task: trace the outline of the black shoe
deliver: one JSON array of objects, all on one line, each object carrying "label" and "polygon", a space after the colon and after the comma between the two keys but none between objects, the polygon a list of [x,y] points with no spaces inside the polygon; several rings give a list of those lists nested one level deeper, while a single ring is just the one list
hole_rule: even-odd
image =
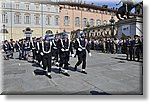
[{"label": "black shoe", "polygon": [[63,73],[64,75],[69,77],[70,75],[67,73]]},{"label": "black shoe", "polygon": [[74,71],[77,71],[77,66],[75,64]]},{"label": "black shoe", "polygon": [[87,74],[87,72],[83,71],[80,73]]},{"label": "black shoe", "polygon": [[59,73],[61,73],[61,68],[59,68]]},{"label": "black shoe", "polygon": [[52,79],[51,75],[47,75],[48,78]]}]

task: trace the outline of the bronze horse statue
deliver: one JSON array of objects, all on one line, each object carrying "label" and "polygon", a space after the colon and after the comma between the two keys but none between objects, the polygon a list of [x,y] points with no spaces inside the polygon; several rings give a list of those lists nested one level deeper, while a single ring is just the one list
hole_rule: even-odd
[{"label": "bronze horse statue", "polygon": [[[122,20],[122,17],[123,19],[129,19],[130,18],[130,13],[134,7],[136,9],[137,8],[138,11],[139,11],[139,9],[142,9],[143,7],[142,7],[143,2],[135,4],[131,1],[129,2],[128,0],[126,2],[123,2],[123,0],[119,2],[119,4],[116,4],[116,5],[119,5],[122,1],[123,5],[118,9],[118,11],[116,12],[116,15],[119,20]],[[139,13],[139,12],[138,12]],[[120,15],[120,16],[119,16]]]}]

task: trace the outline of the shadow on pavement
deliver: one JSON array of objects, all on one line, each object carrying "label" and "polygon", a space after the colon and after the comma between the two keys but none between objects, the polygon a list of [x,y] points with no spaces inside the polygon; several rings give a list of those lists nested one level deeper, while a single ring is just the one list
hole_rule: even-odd
[{"label": "shadow on pavement", "polygon": [[82,70],[78,68],[77,69],[76,71],[75,71],[74,67],[70,66],[69,66],[68,70],[75,72],[78,72],[82,73]]},{"label": "shadow on pavement", "polygon": [[36,69],[35,71],[34,69],[34,74],[37,75],[46,75],[46,71],[38,69]]},{"label": "shadow on pavement", "polygon": [[57,74],[59,74],[59,69],[57,68],[53,68],[51,69],[52,71],[53,72]]},{"label": "shadow on pavement", "polygon": [[33,67],[40,67],[40,65],[36,63],[32,64]]},{"label": "shadow on pavement", "polygon": [[126,58],[122,58],[114,57],[110,57],[112,58],[122,60],[128,60]]},{"label": "shadow on pavement", "polygon": [[91,95],[111,95],[111,94],[104,92],[92,91],[90,91]]},{"label": "shadow on pavement", "polygon": [[69,66],[68,70],[73,71],[75,71],[74,67],[70,66]]}]

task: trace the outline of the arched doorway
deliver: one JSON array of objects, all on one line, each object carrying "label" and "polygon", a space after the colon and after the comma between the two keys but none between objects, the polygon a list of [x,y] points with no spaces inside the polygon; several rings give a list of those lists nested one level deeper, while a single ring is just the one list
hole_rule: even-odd
[{"label": "arched doorway", "polygon": [[46,34],[52,34],[54,33],[50,30],[48,30],[47,29]]}]

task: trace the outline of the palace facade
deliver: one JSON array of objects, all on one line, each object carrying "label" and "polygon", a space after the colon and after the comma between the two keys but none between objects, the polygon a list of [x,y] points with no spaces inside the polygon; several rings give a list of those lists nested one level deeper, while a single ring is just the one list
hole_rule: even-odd
[{"label": "palace facade", "polygon": [[[1,0],[0,11],[1,16],[0,14],[1,34],[1,40],[6,39],[12,39],[16,40],[22,38],[24,38],[26,34],[25,35],[26,31],[31,31],[32,35],[30,36],[37,36],[37,37],[45,35],[45,34],[48,30],[49,32],[54,34],[64,32],[64,31],[69,32],[74,35],[75,34],[77,34],[77,31],[84,30],[88,28],[90,29],[89,32],[91,34],[100,34],[102,35],[111,34],[110,26],[108,26],[110,23],[110,19],[113,17],[116,22],[118,20],[117,19],[114,12],[103,11],[80,7],[74,7],[67,5],[61,5],[45,4],[41,4],[41,1],[45,1],[43,0],[37,0],[36,3],[31,0],[23,1],[19,0],[15,1],[8,2],[10,1],[3,0],[2,2]],[[84,4],[87,2],[83,2],[80,0],[53,0],[51,1],[58,2],[65,2],[84,3]],[[44,0],[47,1],[49,0]]]},{"label": "palace facade", "polygon": [[55,5],[44,4],[28,2],[22,2],[18,0],[19,1],[10,1],[12,2],[6,1],[1,1],[0,12],[0,20],[1,28],[7,30],[7,32],[5,32],[5,35],[1,36],[1,39],[14,39],[16,40],[20,38],[24,38],[25,36],[25,31],[27,30],[31,30],[32,32],[32,36],[39,36],[37,37],[44,35],[46,31],[50,31],[55,34],[57,32],[59,32],[59,6]]}]

